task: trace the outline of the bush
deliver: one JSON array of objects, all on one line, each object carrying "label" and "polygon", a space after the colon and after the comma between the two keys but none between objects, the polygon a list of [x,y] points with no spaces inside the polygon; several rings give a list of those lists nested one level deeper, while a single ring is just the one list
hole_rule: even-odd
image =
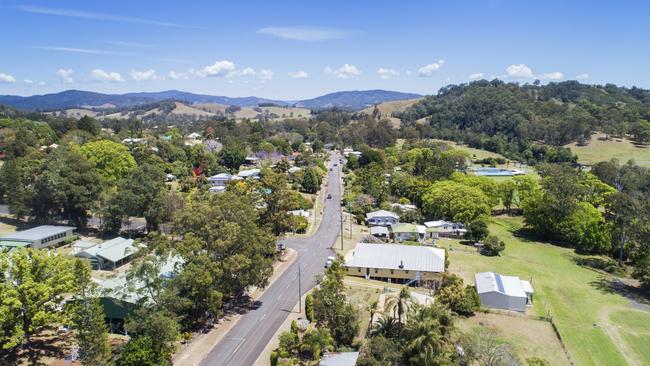
[{"label": "bush", "polygon": [[489,235],[483,242],[483,247],[480,253],[487,256],[499,256],[501,252],[505,249],[505,242],[501,240],[497,237],[493,235]]},{"label": "bush", "polygon": [[308,322],[313,322],[314,318],[314,309],[313,296],[310,294],[308,294],[305,299],[305,309],[306,319],[310,321]]},{"label": "bush", "polygon": [[467,240],[476,241],[480,241],[484,239],[489,235],[489,231],[487,221],[485,218],[479,217],[473,221],[468,225],[467,230],[465,237]]}]

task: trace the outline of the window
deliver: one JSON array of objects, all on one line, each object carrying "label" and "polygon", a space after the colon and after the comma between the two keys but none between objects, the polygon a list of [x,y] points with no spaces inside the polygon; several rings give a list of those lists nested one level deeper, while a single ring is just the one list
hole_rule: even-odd
[{"label": "window", "polygon": [[358,268],[358,272],[361,272],[361,268]]},{"label": "window", "polygon": [[378,269],[374,269],[374,273],[378,273]]},{"label": "window", "polygon": [[390,272],[392,274],[394,274],[394,270],[391,269]]}]

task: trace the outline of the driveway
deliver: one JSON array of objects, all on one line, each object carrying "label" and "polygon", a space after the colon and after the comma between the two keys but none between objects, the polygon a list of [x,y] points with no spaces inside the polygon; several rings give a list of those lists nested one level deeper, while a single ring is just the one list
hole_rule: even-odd
[{"label": "driveway", "polygon": [[289,247],[296,250],[298,254],[296,261],[265,292],[259,299],[261,303],[260,307],[245,314],[229,332],[215,345],[201,364],[207,366],[227,365],[232,366],[249,366],[253,364],[282,324],[298,301],[298,265],[301,270],[301,296],[316,285],[316,275],[323,273],[326,258],[335,254],[330,248],[334,243],[340,231],[340,205],[341,201],[340,182],[340,166],[331,166],[339,161],[339,155],[333,153],[330,165],[333,169],[329,173],[327,192],[333,198],[325,200],[322,221],[317,231],[313,236],[301,238],[289,238],[281,241]]}]

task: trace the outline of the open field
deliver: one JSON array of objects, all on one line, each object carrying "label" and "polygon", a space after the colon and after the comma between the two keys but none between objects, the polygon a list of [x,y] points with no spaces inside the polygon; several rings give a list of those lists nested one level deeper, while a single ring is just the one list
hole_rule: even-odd
[{"label": "open field", "polygon": [[[620,345],[612,339],[604,328],[610,325],[616,327],[624,325],[618,323],[619,319],[602,316],[614,308],[618,309],[631,310],[630,301],[612,289],[612,277],[577,265],[574,260],[579,257],[573,250],[514,236],[514,232],[522,226],[522,218],[495,218],[490,227],[491,232],[506,242],[506,248],[501,257],[488,257],[479,255],[473,248],[461,245],[455,240],[439,240],[438,244],[444,247],[453,247],[450,251],[450,271],[462,275],[468,283],[474,283],[474,273],[482,271],[494,271],[507,275],[516,275],[524,279],[531,279],[535,292],[534,311],[537,315],[544,316],[551,314],[574,362],[579,365],[606,365],[645,364],[632,355],[625,359]],[[630,343],[637,340],[630,338]],[[602,324],[609,320],[610,324]]]},{"label": "open field", "polygon": [[618,310],[610,314],[609,318],[612,323],[617,325],[614,331],[618,332],[625,343],[629,352],[634,353],[638,360],[640,365],[650,365],[650,352],[648,348],[650,344],[650,314],[646,312],[623,310]]},{"label": "open field", "polygon": [[574,153],[578,155],[578,159],[579,163],[584,164],[591,165],[601,161],[606,161],[615,158],[624,163],[633,158],[639,165],[650,165],[650,146],[646,145],[636,145],[631,141],[627,139],[623,139],[615,138],[611,140],[604,140],[605,135],[601,133],[593,134],[589,143],[585,146],[578,146],[575,142],[564,146],[570,148]]},{"label": "open field", "polygon": [[[401,112],[405,110],[409,107],[417,102],[423,98],[414,98],[416,99],[411,99],[392,101],[381,103],[377,105],[377,109],[378,109],[382,117],[391,117],[393,112]],[[365,113],[370,115],[373,113],[375,106],[370,106],[360,111],[360,112]]]},{"label": "open field", "polygon": [[457,323],[460,329],[466,332],[475,329],[487,329],[495,332],[498,337],[509,344],[511,344],[519,356],[524,360],[531,357],[539,357],[548,360],[551,365],[570,365],[569,361],[566,356],[558,339],[554,332],[550,323],[546,321],[506,315],[490,313],[476,313],[476,315],[468,318],[458,318]]}]

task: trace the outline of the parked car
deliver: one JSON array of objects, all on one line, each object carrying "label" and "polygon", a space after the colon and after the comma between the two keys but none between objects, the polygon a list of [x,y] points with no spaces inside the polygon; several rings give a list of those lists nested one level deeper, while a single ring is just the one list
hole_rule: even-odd
[{"label": "parked car", "polygon": [[331,199],[332,198],[331,194],[328,194],[327,197],[327,199]]}]

